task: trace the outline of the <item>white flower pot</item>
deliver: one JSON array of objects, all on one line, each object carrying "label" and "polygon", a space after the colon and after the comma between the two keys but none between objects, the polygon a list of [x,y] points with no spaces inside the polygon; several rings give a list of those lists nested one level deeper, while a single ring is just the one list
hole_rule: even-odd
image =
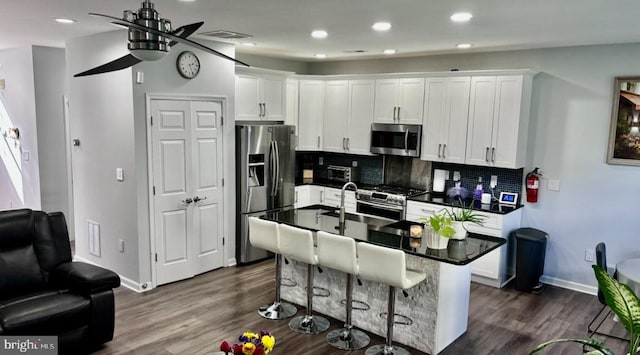
[{"label": "white flower pot", "polygon": [[451,238],[461,240],[466,238],[467,236],[467,231],[464,227],[463,222],[459,221],[453,221],[451,225],[452,227],[456,232]]},{"label": "white flower pot", "polygon": [[431,228],[425,228],[423,232],[425,235],[425,240],[427,248],[434,249],[446,249],[450,239],[442,236]]}]

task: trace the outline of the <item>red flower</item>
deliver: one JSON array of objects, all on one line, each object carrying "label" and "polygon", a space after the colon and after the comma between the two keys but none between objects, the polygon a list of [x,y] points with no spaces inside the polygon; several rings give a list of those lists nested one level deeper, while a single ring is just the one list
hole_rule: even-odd
[{"label": "red flower", "polygon": [[241,344],[234,344],[233,349],[233,351],[234,355],[243,355],[243,350],[242,352],[243,345]]},{"label": "red flower", "polygon": [[253,355],[264,355],[264,350],[263,346],[257,346],[253,353]]},{"label": "red flower", "polygon": [[227,341],[223,341],[220,345],[220,350],[224,352],[227,354],[232,351],[232,347],[231,346]]}]

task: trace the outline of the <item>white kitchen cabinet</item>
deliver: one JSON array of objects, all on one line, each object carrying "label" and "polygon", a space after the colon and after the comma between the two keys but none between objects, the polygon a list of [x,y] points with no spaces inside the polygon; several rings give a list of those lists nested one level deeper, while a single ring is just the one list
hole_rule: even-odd
[{"label": "white kitchen cabinet", "polygon": [[373,80],[336,80],[325,82],[325,103],[323,128],[323,151],[356,154],[370,154],[370,128],[373,121],[374,93],[375,88]]},{"label": "white kitchen cabinet", "polygon": [[465,159],[470,88],[471,77],[467,76],[447,77],[427,78],[425,84],[425,97],[424,120],[422,134],[422,148],[421,159],[424,160],[464,164]]},{"label": "white kitchen cabinet", "polygon": [[[514,277],[515,273],[514,267],[515,263],[515,252],[512,241],[509,240],[509,233],[521,226],[522,209],[518,209],[506,214],[500,214],[477,211],[474,212],[485,219],[482,226],[465,222],[464,225],[469,232],[483,234],[508,240],[506,244],[474,261],[471,263],[472,281],[499,288],[503,286]],[[407,201],[407,207],[406,220],[418,222],[418,218],[427,218],[436,213],[440,212],[451,207],[441,205],[412,201]]]},{"label": "white kitchen cabinet", "polygon": [[423,118],[425,78],[390,78],[388,79],[379,79],[375,81],[375,95],[374,122],[379,123],[422,124]]},{"label": "white kitchen cabinet", "polygon": [[286,104],[285,85],[285,75],[279,75],[256,73],[246,73],[240,72],[236,75],[235,94],[235,112],[237,121],[257,121],[261,120],[276,121],[284,121]]},{"label": "white kitchen cabinet", "polygon": [[285,120],[285,124],[292,125],[296,127],[296,139],[297,137],[298,113],[299,108],[298,91],[298,80],[294,79],[286,79],[286,101]]},{"label": "white kitchen cabinet", "polygon": [[532,79],[531,75],[505,75],[503,76],[478,76],[471,79],[468,129],[467,130],[467,145],[465,162],[468,164],[506,168],[524,168],[526,149]]},{"label": "white kitchen cabinet", "polygon": [[[341,201],[341,189],[325,187],[324,192],[321,203],[324,205],[339,208]],[[356,200],[354,191],[347,190],[345,193],[345,211],[349,213],[356,213]]]},{"label": "white kitchen cabinet", "polygon": [[308,185],[295,186],[295,199],[294,204],[295,208],[299,208],[317,204],[322,204],[322,199],[324,195],[324,188],[319,186]]},{"label": "white kitchen cabinet", "polygon": [[298,126],[298,150],[303,151],[318,151],[322,150],[322,143],[321,139],[323,118],[324,96],[324,81],[318,80],[299,80],[299,103]]}]

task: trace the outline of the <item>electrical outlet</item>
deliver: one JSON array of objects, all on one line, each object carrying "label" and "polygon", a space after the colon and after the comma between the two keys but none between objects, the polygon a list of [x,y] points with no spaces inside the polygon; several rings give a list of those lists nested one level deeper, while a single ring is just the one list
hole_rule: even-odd
[{"label": "electrical outlet", "polygon": [[318,164],[322,166],[324,164],[323,159],[323,157],[319,157],[318,162]]},{"label": "electrical outlet", "polygon": [[353,162],[352,160],[352,167],[358,167],[358,161],[354,160]]},{"label": "electrical outlet", "polygon": [[548,182],[548,190],[553,191],[559,191],[560,189],[560,180],[554,179],[549,179]]},{"label": "electrical outlet", "polygon": [[454,171],[453,174],[453,181],[459,181],[461,177],[459,171]]},{"label": "electrical outlet", "polygon": [[593,262],[594,260],[594,251],[591,249],[585,249],[585,261],[589,262]]},{"label": "electrical outlet", "polygon": [[124,253],[125,248],[125,244],[123,239],[119,239],[119,244],[118,242],[119,247],[119,251],[122,253]]},{"label": "electrical outlet", "polygon": [[497,175],[491,175],[490,184],[490,188],[495,188],[497,186],[497,182],[498,178]]}]

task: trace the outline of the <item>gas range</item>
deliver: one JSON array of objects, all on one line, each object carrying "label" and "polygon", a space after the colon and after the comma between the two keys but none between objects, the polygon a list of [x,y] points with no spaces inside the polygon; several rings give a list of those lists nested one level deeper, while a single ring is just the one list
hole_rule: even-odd
[{"label": "gas range", "polygon": [[378,185],[373,187],[358,189],[356,195],[356,199],[359,200],[376,202],[384,204],[405,206],[407,197],[410,197],[426,193],[428,190],[424,190],[388,185]]}]

